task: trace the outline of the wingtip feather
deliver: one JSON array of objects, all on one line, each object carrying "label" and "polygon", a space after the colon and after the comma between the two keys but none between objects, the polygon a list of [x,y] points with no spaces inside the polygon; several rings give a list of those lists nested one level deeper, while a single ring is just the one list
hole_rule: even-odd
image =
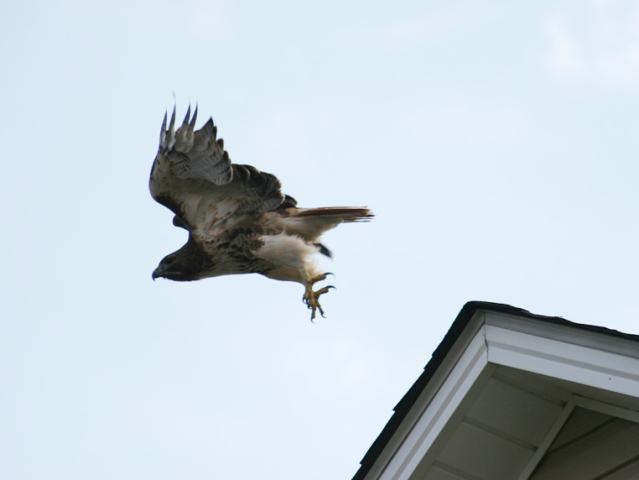
[{"label": "wingtip feather", "polygon": [[162,124],[161,127],[160,138],[159,142],[161,148],[165,146],[166,134],[166,128],[168,113],[166,110],[164,115]]},{"label": "wingtip feather", "polygon": [[191,107],[189,103],[189,105],[186,114],[182,123],[182,127],[184,127],[188,125],[189,123],[191,112]]},{"label": "wingtip feather", "polygon": [[198,107],[197,102],[194,111],[193,116],[190,122],[190,128],[193,132],[196,123],[198,111]]}]

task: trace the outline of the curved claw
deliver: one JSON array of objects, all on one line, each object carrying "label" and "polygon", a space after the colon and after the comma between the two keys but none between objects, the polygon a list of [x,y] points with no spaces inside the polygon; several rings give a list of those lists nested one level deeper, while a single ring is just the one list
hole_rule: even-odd
[{"label": "curved claw", "polygon": [[310,279],[309,282],[312,285],[316,283],[324,280],[329,276],[335,276],[335,274],[331,272],[326,272]]},{"label": "curved claw", "polygon": [[326,286],[314,292],[314,293],[317,299],[320,295],[322,295],[326,293],[331,289],[336,289],[336,287],[332,285],[328,285],[330,286]]}]

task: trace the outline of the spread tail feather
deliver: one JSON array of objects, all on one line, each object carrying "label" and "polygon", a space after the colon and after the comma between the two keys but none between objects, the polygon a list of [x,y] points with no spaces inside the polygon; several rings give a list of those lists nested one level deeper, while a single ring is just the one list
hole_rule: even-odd
[{"label": "spread tail feather", "polygon": [[318,208],[299,209],[294,216],[298,217],[331,217],[340,222],[347,222],[368,221],[375,216],[368,208],[364,207],[322,207]]},{"label": "spread tail feather", "polygon": [[374,216],[368,208],[364,207],[323,207],[319,208],[291,208],[286,210],[286,214],[282,219],[284,225],[287,232],[297,235],[309,241],[316,242],[322,233],[335,227],[341,223],[348,223],[368,221]]}]

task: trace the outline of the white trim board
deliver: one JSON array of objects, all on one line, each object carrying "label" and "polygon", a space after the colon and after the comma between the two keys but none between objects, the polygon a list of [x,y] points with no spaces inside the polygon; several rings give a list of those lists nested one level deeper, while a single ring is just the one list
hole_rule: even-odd
[{"label": "white trim board", "polygon": [[570,343],[490,325],[485,325],[485,329],[489,362],[589,386],[639,398],[639,359]]},{"label": "white trim board", "polygon": [[379,479],[392,460],[405,442],[407,437],[411,434],[413,427],[429,406],[434,398],[442,388],[444,383],[448,381],[449,375],[484,324],[484,312],[477,312],[473,317],[433,374],[413,405],[384,448],[379,454],[364,478],[369,479]]},{"label": "white trim board", "polygon": [[395,479],[408,479],[417,467],[425,454],[433,444],[460,403],[488,365],[486,346],[483,327],[474,337],[463,354],[429,404],[427,408],[418,419],[389,462],[378,477],[372,477],[386,480]]}]

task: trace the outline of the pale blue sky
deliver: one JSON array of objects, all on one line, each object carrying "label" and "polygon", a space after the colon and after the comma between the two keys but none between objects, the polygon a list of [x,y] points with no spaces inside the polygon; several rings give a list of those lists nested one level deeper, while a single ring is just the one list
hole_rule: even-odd
[{"label": "pale blue sky", "polygon": [[[418,374],[464,302],[475,299],[505,302],[537,312],[639,333],[638,292],[639,3],[635,1],[483,2],[244,2],[142,2],[10,2],[0,17],[3,107],[0,135],[4,150],[1,304],[0,341],[0,479],[203,479],[222,478],[349,479],[396,404]],[[369,205],[379,216],[370,224],[343,226],[327,235],[337,290],[323,298],[328,318],[310,325],[300,286],[253,276],[224,277],[193,283],[152,282],[150,275],[160,258],[183,243],[186,233],[171,226],[171,213],[151,200],[146,187],[164,109],[172,105],[174,91],[182,114],[189,101],[199,101],[201,118],[213,115],[233,160],[275,173],[302,206]]]}]

